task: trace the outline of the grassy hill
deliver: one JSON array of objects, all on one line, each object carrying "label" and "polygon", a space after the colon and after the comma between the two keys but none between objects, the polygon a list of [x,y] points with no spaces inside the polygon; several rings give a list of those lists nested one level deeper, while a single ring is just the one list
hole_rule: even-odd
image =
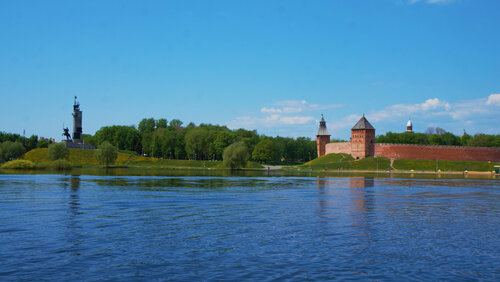
[{"label": "grassy hill", "polygon": [[400,159],[394,160],[394,161],[391,167],[391,162],[388,158],[378,157],[368,157],[360,160],[356,160],[351,156],[347,154],[330,154],[318,158],[295,168],[299,170],[356,170],[383,171],[387,170],[398,171],[436,171],[436,168],[442,171],[464,171],[465,168],[470,171],[492,171],[495,163],[482,162],[478,161],[456,161],[414,160]]},{"label": "grassy hill", "polygon": [[[177,167],[204,168],[224,168],[222,161],[187,160],[173,160],[154,158],[139,156],[135,153],[119,152],[117,159],[114,165],[117,166],[140,167],[148,168]],[[95,155],[96,150],[80,149],[70,149],[68,160],[73,166],[91,167],[100,165]],[[25,153],[23,159],[31,161],[36,164],[48,164],[53,161],[47,156],[47,148],[38,148]],[[256,163],[249,162],[246,167],[253,168],[258,168],[263,167]]]},{"label": "grassy hill", "polygon": [[416,160],[402,159],[394,160],[393,167],[398,170],[433,171],[439,170],[444,171],[463,171],[466,169],[469,171],[492,171],[495,163],[484,162],[480,161],[465,161],[427,160]]}]

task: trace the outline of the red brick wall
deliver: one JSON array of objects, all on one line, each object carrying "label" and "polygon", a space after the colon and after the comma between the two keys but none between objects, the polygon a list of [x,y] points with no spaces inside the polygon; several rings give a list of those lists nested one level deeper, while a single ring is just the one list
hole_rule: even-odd
[{"label": "red brick wall", "polygon": [[457,146],[431,146],[419,145],[397,144],[375,144],[375,155],[392,159],[411,159],[442,160],[474,161],[493,161],[497,162],[500,161],[500,148],[473,147]]},{"label": "red brick wall", "polygon": [[[410,159],[439,160],[475,161],[489,161],[500,162],[500,148],[473,147],[457,146],[431,146],[419,145],[397,144],[385,144],[375,143],[375,156],[385,157],[392,159]],[[325,154],[338,153],[342,153],[351,154],[351,142],[338,142],[336,143],[328,143],[325,147]]]},{"label": "red brick wall", "polygon": [[351,154],[351,143],[349,142],[336,142],[334,143],[330,143],[326,145],[326,154],[337,153],[342,153]]}]

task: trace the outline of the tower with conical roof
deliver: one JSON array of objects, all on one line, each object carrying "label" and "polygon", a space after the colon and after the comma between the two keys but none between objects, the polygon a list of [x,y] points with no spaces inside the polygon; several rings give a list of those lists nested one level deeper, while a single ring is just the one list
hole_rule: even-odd
[{"label": "tower with conical roof", "polygon": [[374,156],[375,150],[375,129],[368,121],[363,114],[363,116],[354,126],[351,131],[351,154],[355,159],[363,158],[369,156]]},{"label": "tower with conical roof", "polygon": [[326,125],[326,121],[324,120],[323,113],[320,122],[320,124],[317,135],[317,149],[318,157],[320,157],[326,154],[326,144],[330,143],[330,136],[331,136],[328,131]]},{"label": "tower with conical roof", "polygon": [[410,118],[407,123],[406,130],[407,133],[413,133],[412,127],[412,123]]}]

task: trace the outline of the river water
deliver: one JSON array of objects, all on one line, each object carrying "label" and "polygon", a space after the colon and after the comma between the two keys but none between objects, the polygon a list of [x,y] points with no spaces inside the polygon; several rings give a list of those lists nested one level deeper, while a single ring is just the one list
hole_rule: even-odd
[{"label": "river water", "polygon": [[500,180],[372,178],[364,177],[225,176],[120,176],[90,175],[0,175],[0,280],[274,280],[450,280],[482,280],[491,281],[500,280]]}]

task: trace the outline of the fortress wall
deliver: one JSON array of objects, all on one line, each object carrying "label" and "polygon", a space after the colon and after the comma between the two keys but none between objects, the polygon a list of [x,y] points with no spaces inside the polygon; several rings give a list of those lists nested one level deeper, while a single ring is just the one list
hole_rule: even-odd
[{"label": "fortress wall", "polygon": [[337,142],[333,143],[330,143],[326,144],[325,152],[326,154],[337,153],[342,153],[351,154],[351,146],[350,142]]},{"label": "fortress wall", "polygon": [[[392,159],[413,159],[436,160],[476,161],[493,161],[497,162],[500,161],[500,148],[480,147],[450,146],[434,146],[420,145],[398,144],[383,144],[377,143],[375,146],[375,155]],[[329,152],[327,146],[327,154]]]}]

